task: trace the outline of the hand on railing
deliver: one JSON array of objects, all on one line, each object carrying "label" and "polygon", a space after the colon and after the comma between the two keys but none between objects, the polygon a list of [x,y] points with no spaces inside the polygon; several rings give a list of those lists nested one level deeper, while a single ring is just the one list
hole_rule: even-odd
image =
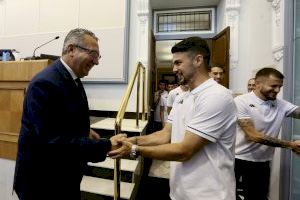
[{"label": "hand on railing", "polygon": [[118,149],[122,147],[122,142],[121,142],[124,137],[124,139],[128,137],[127,136],[126,134],[118,134],[113,136],[110,138],[110,140],[112,145],[111,150],[112,151]]},{"label": "hand on railing", "polygon": [[113,150],[108,153],[109,156],[114,159],[118,158],[122,158],[127,157],[130,155],[132,149],[132,145],[134,145],[130,142],[130,138],[127,138],[123,137],[122,139],[121,137],[119,141],[118,139],[118,143],[121,144],[121,147],[117,149]]}]

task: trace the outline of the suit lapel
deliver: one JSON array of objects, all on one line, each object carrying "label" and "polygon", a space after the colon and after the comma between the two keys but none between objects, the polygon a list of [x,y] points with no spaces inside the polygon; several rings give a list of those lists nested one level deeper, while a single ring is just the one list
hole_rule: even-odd
[{"label": "suit lapel", "polygon": [[75,81],[79,84],[77,86],[74,80],[71,75],[66,68],[65,68],[60,60],[60,59],[56,62],[58,62],[56,66],[57,66],[57,70],[61,73],[62,76],[65,80],[68,85],[68,86],[71,90],[72,91],[78,94],[79,98],[83,101],[80,102],[82,102],[85,109],[89,110],[87,98],[83,85],[80,79],[78,80],[80,81]]}]

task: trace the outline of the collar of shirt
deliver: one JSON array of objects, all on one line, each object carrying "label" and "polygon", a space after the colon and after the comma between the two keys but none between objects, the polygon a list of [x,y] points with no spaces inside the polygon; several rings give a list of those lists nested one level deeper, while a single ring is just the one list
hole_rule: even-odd
[{"label": "collar of shirt", "polygon": [[75,82],[75,78],[76,80],[78,78],[70,67],[64,62],[62,58],[60,58],[60,60],[62,63],[64,67],[65,67],[72,77]]},{"label": "collar of shirt", "polygon": [[256,95],[253,91],[251,92],[250,93],[250,94],[254,100],[255,101],[260,105],[267,105],[271,107],[272,107],[276,106],[277,102],[276,100],[263,100],[261,99],[257,96]]},{"label": "collar of shirt", "polygon": [[211,78],[207,80],[189,92],[194,95],[198,93],[199,93],[209,87],[215,84],[219,84],[212,79],[214,78]]}]

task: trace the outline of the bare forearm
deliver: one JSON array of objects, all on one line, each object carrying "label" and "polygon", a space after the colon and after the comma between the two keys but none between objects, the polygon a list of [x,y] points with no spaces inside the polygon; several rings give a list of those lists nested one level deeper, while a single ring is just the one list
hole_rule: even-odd
[{"label": "bare forearm", "polygon": [[169,115],[170,113],[170,112],[172,108],[173,107],[167,107],[167,111]]},{"label": "bare forearm", "polygon": [[298,107],[290,116],[294,118],[300,119],[300,107]]},{"label": "bare forearm", "polygon": [[170,161],[184,161],[188,159],[188,155],[185,155],[181,152],[185,152],[181,150],[180,144],[172,143],[174,144],[166,144],[155,146],[138,146],[138,148],[137,150],[139,154],[145,157],[161,160]]},{"label": "bare forearm", "polygon": [[142,136],[137,136],[132,139],[133,143],[135,143],[140,146],[149,146],[156,145],[165,144],[170,142],[170,138],[169,138],[168,134],[164,133],[163,130],[162,130],[155,132],[151,134]]},{"label": "bare forearm", "polygon": [[164,114],[161,110],[160,115],[160,116],[162,124],[164,123]]},{"label": "bare forearm", "polygon": [[239,119],[238,122],[239,126],[241,127],[245,134],[246,138],[250,141],[274,147],[289,148],[293,148],[293,142],[289,141],[283,140],[265,135],[264,133],[257,131],[254,127],[253,122],[249,119]]},{"label": "bare forearm", "polygon": [[261,137],[257,137],[254,139],[253,137],[252,141],[255,142],[266,145],[274,147],[278,147],[291,149],[292,147],[292,142],[290,141],[283,140],[271,137],[264,135]]}]

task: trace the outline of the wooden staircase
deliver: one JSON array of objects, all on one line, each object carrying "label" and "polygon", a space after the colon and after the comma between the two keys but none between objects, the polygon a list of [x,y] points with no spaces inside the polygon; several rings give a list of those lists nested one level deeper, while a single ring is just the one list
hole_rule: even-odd
[{"label": "wooden staircase", "polygon": [[[114,199],[114,182],[113,178],[114,172],[114,160],[108,157],[105,161],[96,163],[88,163],[88,169],[81,183],[81,200],[107,200]],[[136,196],[140,180],[141,175],[143,170],[143,159],[144,158],[140,157],[135,160],[129,159],[121,159],[121,173],[120,196],[121,199],[127,199],[134,200]],[[96,117],[91,119],[91,128],[93,129],[101,135],[101,137],[106,137],[108,138],[114,135],[114,128],[115,118]],[[126,133],[128,137],[145,134],[148,121],[139,120],[139,127],[136,127],[136,119],[124,119],[122,122],[122,132]]]}]

